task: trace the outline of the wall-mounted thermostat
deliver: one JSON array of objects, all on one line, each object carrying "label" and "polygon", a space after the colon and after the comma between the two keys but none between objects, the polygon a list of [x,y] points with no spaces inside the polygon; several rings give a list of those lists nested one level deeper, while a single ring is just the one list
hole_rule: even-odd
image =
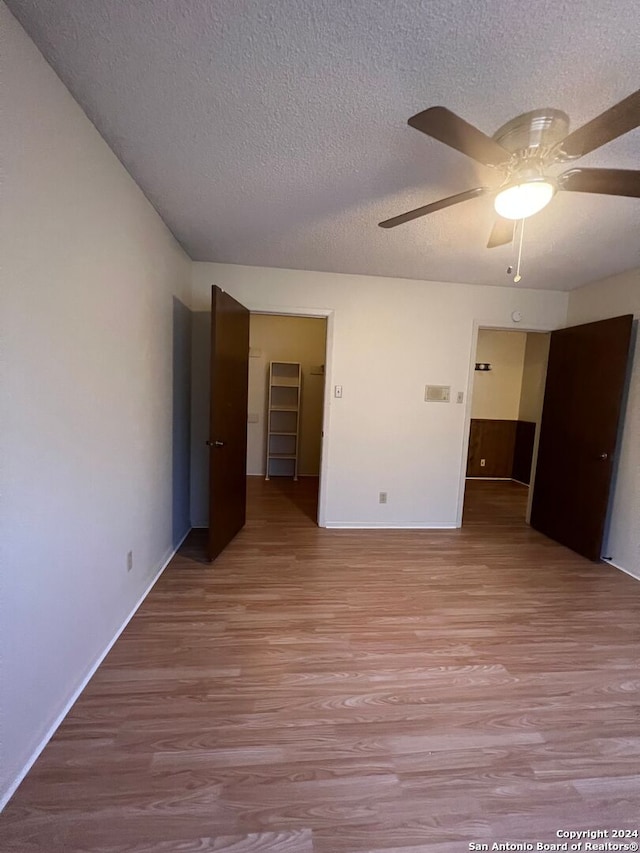
[{"label": "wall-mounted thermostat", "polygon": [[425,394],[424,398],[426,402],[450,402],[450,386],[432,385],[425,385]]}]

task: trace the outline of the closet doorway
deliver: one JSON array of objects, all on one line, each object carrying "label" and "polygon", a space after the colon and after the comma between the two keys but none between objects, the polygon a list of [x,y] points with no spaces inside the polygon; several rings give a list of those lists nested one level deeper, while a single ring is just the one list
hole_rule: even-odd
[{"label": "closet doorway", "polygon": [[[326,353],[327,349],[327,317],[250,312],[247,447],[247,474],[250,479],[250,489],[269,490],[292,501],[307,515],[318,521],[318,498],[322,464]],[[284,373],[300,373],[295,386],[279,388],[270,405],[271,367],[275,363],[283,373],[283,365],[291,365],[291,370],[284,369]]]}]

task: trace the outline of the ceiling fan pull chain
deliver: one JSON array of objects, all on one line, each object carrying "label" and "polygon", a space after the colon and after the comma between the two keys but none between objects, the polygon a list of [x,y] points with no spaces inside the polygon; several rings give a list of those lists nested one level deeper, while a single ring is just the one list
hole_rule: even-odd
[{"label": "ceiling fan pull chain", "polygon": [[517,263],[516,274],[514,278],[514,283],[518,283],[521,279],[520,270],[523,241],[524,230],[525,224],[525,219],[522,219],[520,225],[520,235],[518,257]]}]

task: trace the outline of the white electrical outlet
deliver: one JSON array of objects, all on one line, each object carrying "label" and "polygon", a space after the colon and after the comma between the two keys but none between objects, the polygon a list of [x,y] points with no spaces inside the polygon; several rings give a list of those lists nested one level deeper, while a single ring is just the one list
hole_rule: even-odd
[{"label": "white electrical outlet", "polygon": [[480,461],[480,465],[481,467],[485,467],[486,465],[486,459],[481,459]]},{"label": "white electrical outlet", "polygon": [[133,566],[133,552],[128,550],[127,555],[127,571],[129,572],[132,570]]},{"label": "white electrical outlet", "polygon": [[382,504],[386,504],[387,502],[387,492],[385,492],[381,491],[380,493],[379,491],[379,503]]}]

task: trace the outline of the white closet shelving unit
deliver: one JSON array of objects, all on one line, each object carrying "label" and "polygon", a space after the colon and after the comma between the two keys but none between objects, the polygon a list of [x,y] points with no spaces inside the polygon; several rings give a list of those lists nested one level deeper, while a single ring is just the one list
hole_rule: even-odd
[{"label": "white closet shelving unit", "polygon": [[301,392],[301,364],[296,362],[272,361],[269,370],[269,386],[267,420],[268,431],[267,436],[265,475],[266,480],[276,476],[298,478],[298,464]]}]

